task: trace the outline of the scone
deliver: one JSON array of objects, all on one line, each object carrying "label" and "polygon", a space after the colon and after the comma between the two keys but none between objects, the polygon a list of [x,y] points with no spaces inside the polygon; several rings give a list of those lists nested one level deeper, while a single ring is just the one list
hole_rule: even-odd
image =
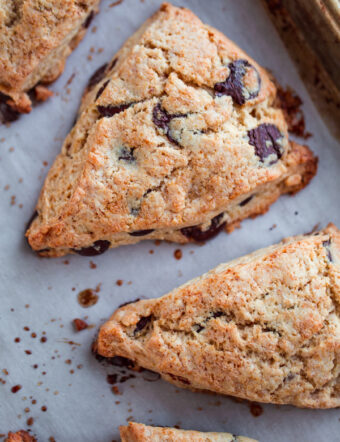
[{"label": "scone", "polygon": [[70,252],[90,256],[102,253],[110,247],[135,243],[143,239],[160,239],[183,243],[209,239],[225,227],[230,230],[243,219],[261,214],[283,193],[295,193],[304,187],[316,173],[317,160],[308,148],[288,141],[287,128],[282,111],[274,106],[276,89],[265,70],[218,31],[204,24],[189,10],[165,3],[125,44],[110,63],[97,71],[91,79],[82,103],[77,121],[64,143],[61,152],[48,174],[37,205],[37,211],[26,235],[32,248],[42,256],[60,256]]},{"label": "scone", "polygon": [[332,224],[324,230],[310,235],[288,238],[280,243],[222,265],[160,298],[135,302],[118,309],[107,323],[101,327],[96,344],[96,352],[105,357],[121,356],[132,360],[136,365],[158,372],[167,380],[178,386],[199,390],[207,390],[255,401],[315,408],[340,407],[340,231]]},{"label": "scone", "polygon": [[129,422],[127,426],[121,426],[120,431],[121,441],[124,442],[256,442],[255,440],[246,437],[238,436],[228,433],[203,432],[183,430],[173,428],[148,426],[140,423]]},{"label": "scone", "polygon": [[48,97],[49,91],[40,85],[53,82],[62,73],[66,59],[83,37],[93,16],[97,12],[99,0],[56,0],[52,2],[45,0],[0,0],[0,99],[1,103],[0,108],[4,114],[4,118],[8,120],[15,119],[17,113],[25,113],[30,112],[32,103],[29,93],[35,88],[35,98],[40,101]]},{"label": "scone", "polygon": [[8,433],[8,437],[5,440],[5,442],[37,442],[36,438],[35,438],[26,431],[25,430],[21,430],[16,432],[15,433],[11,432]]}]

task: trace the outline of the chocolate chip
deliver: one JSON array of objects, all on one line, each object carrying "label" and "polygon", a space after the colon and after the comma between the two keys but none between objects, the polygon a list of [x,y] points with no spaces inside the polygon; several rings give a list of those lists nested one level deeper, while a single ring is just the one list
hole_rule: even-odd
[{"label": "chocolate chip", "polygon": [[260,125],[257,127],[248,131],[249,143],[250,144],[255,147],[255,154],[259,157],[261,162],[264,162],[265,158],[271,155],[275,155],[276,158],[271,161],[270,166],[279,160],[283,154],[283,150],[279,140],[283,138],[283,135],[275,125],[266,123]]},{"label": "chocolate chip", "polygon": [[115,106],[116,105],[107,105],[109,106],[98,105],[97,108],[102,117],[111,117],[116,114],[121,112],[128,108],[131,104],[132,103],[128,104],[124,104]]},{"label": "chocolate chip", "polygon": [[134,156],[134,149],[132,148],[123,147],[120,149],[120,153],[118,157],[118,160],[122,160],[131,163],[135,162],[136,160]]},{"label": "chocolate chip", "polygon": [[108,64],[106,62],[105,64],[99,67],[93,74],[90,78],[88,82],[87,88],[90,89],[91,89],[104,78],[106,70]]},{"label": "chocolate chip", "polygon": [[134,236],[144,236],[149,234],[153,232],[155,230],[153,229],[149,229],[147,230],[140,230],[132,232],[129,232],[129,235]]},{"label": "chocolate chip", "polygon": [[196,332],[199,333],[206,328],[200,324],[195,324],[194,327]]},{"label": "chocolate chip", "polygon": [[[227,95],[232,97],[234,102],[239,105],[243,105],[247,101],[257,96],[259,92],[261,83],[261,79],[259,74],[255,67],[253,66],[246,60],[239,59],[235,61],[228,64],[228,66],[230,73],[228,78],[224,82],[216,83],[214,87],[217,96]],[[253,90],[249,90],[243,81],[245,76],[251,69],[256,75],[257,84]]]},{"label": "chocolate chip", "polygon": [[224,312],[218,311],[216,312],[214,312],[211,317],[214,318],[218,318],[224,315]]},{"label": "chocolate chip", "polygon": [[214,237],[226,226],[226,222],[220,222],[223,217],[224,213],[221,213],[213,218],[208,229],[204,231],[201,230],[200,226],[195,226],[183,228],[181,229],[181,233],[188,238],[192,239],[197,242],[205,241]]},{"label": "chocolate chip", "polygon": [[112,70],[115,66],[118,60],[118,58],[115,58],[112,62],[109,67],[109,70]]},{"label": "chocolate chip", "polygon": [[148,325],[152,318],[152,315],[150,315],[146,317],[142,317],[137,323],[134,332],[133,331],[134,335],[135,335],[142,330]]},{"label": "chocolate chip", "polygon": [[158,127],[166,131],[168,129],[168,125],[171,120],[171,117],[166,110],[161,107],[160,103],[159,103],[154,107],[153,111],[152,122]]},{"label": "chocolate chip", "polygon": [[329,239],[325,241],[324,240],[322,244],[323,246],[324,247],[325,247],[327,253],[327,257],[330,262],[333,262],[333,258],[331,252],[329,248],[331,244],[331,240]]},{"label": "chocolate chip", "polygon": [[105,252],[110,246],[110,241],[104,240],[99,240],[94,242],[92,246],[84,248],[78,249],[73,249],[76,253],[82,256],[94,256],[99,255]]},{"label": "chocolate chip", "polygon": [[96,101],[101,95],[110,81],[111,80],[107,80],[99,89],[96,95],[95,100]]},{"label": "chocolate chip", "polygon": [[182,118],[187,116],[184,114],[169,114],[166,110],[162,108],[160,103],[159,103],[154,107],[153,111],[152,120],[154,124],[158,127],[163,130],[169,141],[179,146],[180,146],[179,142],[172,136],[171,131],[169,125],[172,119],[177,118]]},{"label": "chocolate chip", "polygon": [[0,92],[0,123],[6,124],[7,123],[12,122],[18,119],[21,113],[15,110],[11,107],[11,106],[7,104],[7,101],[11,98],[6,95]]},{"label": "chocolate chip", "polygon": [[240,201],[239,206],[243,207],[244,206],[247,204],[253,199],[254,195],[252,195],[250,196],[241,202]]},{"label": "chocolate chip", "polygon": [[92,10],[88,16],[87,17],[83,24],[83,26],[86,30],[89,27],[93,19],[95,14],[93,10]]}]

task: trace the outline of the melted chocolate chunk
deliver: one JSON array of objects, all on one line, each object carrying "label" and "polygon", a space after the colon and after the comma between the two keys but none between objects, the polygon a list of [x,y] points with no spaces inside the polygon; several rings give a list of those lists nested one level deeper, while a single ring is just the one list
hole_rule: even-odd
[{"label": "melted chocolate chunk", "polygon": [[152,120],[155,125],[160,128],[166,131],[167,131],[169,122],[170,122],[172,117],[171,116],[166,110],[162,108],[160,103],[159,103],[154,107],[153,111],[153,115]]},{"label": "melted chocolate chunk", "polygon": [[105,252],[110,246],[110,241],[104,240],[99,240],[94,242],[92,246],[84,248],[78,249],[73,249],[76,253],[82,256],[94,256],[99,255]]},{"label": "melted chocolate chunk", "polygon": [[155,230],[153,229],[149,229],[147,230],[140,230],[132,232],[129,232],[129,235],[134,236],[144,236],[149,234],[153,232]]},{"label": "melted chocolate chunk", "polygon": [[134,156],[134,149],[132,148],[121,147],[120,153],[118,157],[118,160],[122,160],[128,162],[128,163],[132,163],[136,161],[136,160]]},{"label": "melted chocolate chunk", "polygon": [[92,10],[87,17],[83,24],[83,26],[86,30],[89,27],[95,15],[94,11]]},{"label": "melted chocolate chunk", "polygon": [[96,95],[95,100],[96,101],[101,95],[110,81],[111,80],[107,80],[99,89]]},{"label": "melted chocolate chunk", "polygon": [[142,317],[137,323],[134,332],[133,331],[134,335],[135,335],[146,327],[150,322],[152,318],[152,315],[150,315],[146,317]]},{"label": "melted chocolate chunk", "polygon": [[325,241],[324,240],[322,244],[323,246],[324,247],[325,247],[327,253],[327,257],[330,262],[333,262],[333,258],[331,252],[329,248],[331,244],[331,240],[329,239]]},{"label": "melted chocolate chunk", "polygon": [[179,142],[171,136],[171,131],[169,125],[172,119],[177,118],[182,118],[187,116],[184,114],[169,114],[166,110],[162,108],[160,103],[159,103],[154,107],[153,112],[152,120],[155,125],[164,131],[169,141],[179,146],[180,146]]},{"label": "melted chocolate chunk", "polygon": [[11,98],[6,95],[0,92],[0,123],[6,124],[14,121],[18,119],[20,115],[20,113],[12,108],[11,106],[7,104],[7,101]]},{"label": "melted chocolate chunk", "polygon": [[250,196],[241,202],[240,201],[239,206],[243,207],[244,206],[247,204],[253,199],[254,195],[252,195]]},{"label": "melted chocolate chunk", "polygon": [[248,131],[249,143],[250,144],[255,147],[255,153],[260,159],[262,163],[266,158],[271,155],[275,155],[277,157],[271,161],[270,165],[274,164],[281,158],[282,154],[282,147],[280,143],[279,145],[279,140],[282,139],[283,135],[275,125],[266,123],[260,125],[257,127]]},{"label": "melted chocolate chunk", "polygon": [[131,103],[129,104],[125,104],[114,106],[116,105],[110,105],[106,106],[98,105],[97,108],[102,117],[112,117],[112,116],[125,110],[131,105]]},{"label": "melted chocolate chunk", "polygon": [[226,222],[220,222],[223,217],[224,213],[221,213],[213,218],[211,221],[210,227],[203,232],[199,226],[186,227],[181,229],[181,233],[188,238],[192,239],[197,242],[205,241],[214,237],[226,226]]},{"label": "melted chocolate chunk", "polygon": [[108,64],[106,62],[105,64],[99,67],[93,74],[90,78],[88,82],[87,88],[90,89],[91,89],[104,78],[106,70]]},{"label": "melted chocolate chunk", "polygon": [[[233,62],[229,63],[228,67],[230,71],[229,77],[223,82],[217,83],[215,84],[214,89],[217,96],[227,95],[231,96],[234,102],[239,105],[243,105],[247,101],[251,99],[256,97],[259,93],[260,88],[261,84],[261,79],[259,74],[255,67],[253,66],[246,60],[239,59]],[[243,81],[244,77],[247,73],[247,70],[254,70],[257,80],[257,86],[254,91],[249,91]]]}]

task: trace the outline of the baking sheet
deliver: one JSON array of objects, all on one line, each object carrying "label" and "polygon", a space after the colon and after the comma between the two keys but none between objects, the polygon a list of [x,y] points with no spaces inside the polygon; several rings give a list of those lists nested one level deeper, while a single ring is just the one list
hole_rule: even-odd
[{"label": "baking sheet", "polygon": [[[0,283],[0,433],[29,427],[41,442],[53,437],[57,441],[92,441],[105,442],[119,439],[118,426],[131,419],[139,422],[207,431],[227,431],[252,437],[264,442],[299,441],[340,441],[340,410],[303,410],[288,406],[262,405],[262,414],[254,418],[248,401],[238,402],[230,398],[181,390],[163,381],[146,382],[143,373],[118,385],[121,394],[114,395],[105,377],[115,369],[98,363],[91,354],[90,345],[98,327],[119,304],[140,297],[156,297],[221,263],[278,241],[283,237],[310,231],[318,222],[322,228],[331,220],[340,226],[339,194],[340,190],[340,146],[327,130],[308,96],[295,68],[260,2],[252,0],[182,0],[174,3],[189,7],[205,22],[218,28],[238,44],[261,64],[271,70],[283,85],[291,85],[303,99],[308,130],[314,134],[308,143],[320,158],[319,174],[306,189],[294,197],[282,197],[266,215],[243,223],[241,228],[228,235],[223,233],[203,246],[162,244],[157,247],[152,241],[114,249],[101,256],[93,258],[70,256],[58,259],[41,259],[31,253],[23,238],[25,226],[33,211],[45,175],[73,122],[85,84],[95,69],[111,58],[125,40],[162,3],[157,0],[126,0],[111,8],[112,1],[103,0],[100,13],[94,20],[85,39],[68,60],[64,74],[51,88],[57,95],[9,127],[0,126]],[[98,303],[86,310],[77,303],[77,294],[83,289],[94,288],[101,284]],[[87,322],[97,327],[75,333],[71,320],[88,316]],[[174,250],[182,249],[182,259],[175,260]],[[18,383],[23,387],[14,395],[10,389]],[[123,280],[121,287],[116,284],[117,280]],[[44,335],[47,342],[40,342]],[[73,74],[73,82],[67,84]]]}]

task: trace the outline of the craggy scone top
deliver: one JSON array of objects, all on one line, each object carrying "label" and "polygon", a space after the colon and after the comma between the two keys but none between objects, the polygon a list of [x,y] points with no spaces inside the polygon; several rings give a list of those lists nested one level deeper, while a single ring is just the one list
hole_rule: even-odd
[{"label": "craggy scone top", "polygon": [[133,422],[129,422],[127,426],[121,426],[120,429],[121,442],[257,442],[254,440],[246,437],[238,436],[228,433],[206,432],[202,432],[165,427],[156,427]]},{"label": "craggy scone top", "polygon": [[[316,160],[307,148],[288,142],[287,127],[281,110],[274,106],[276,88],[262,68],[218,31],[204,24],[189,10],[165,4],[125,44],[110,63],[97,71],[90,81],[75,125],[63,144],[62,153],[58,156],[47,177],[37,207],[37,214],[27,234],[30,245],[42,254],[56,256],[86,248],[94,244],[99,251],[122,244],[137,242],[144,236],[186,243],[186,236],[181,229],[208,222],[217,216],[228,222],[267,211],[269,204],[284,192],[294,192],[305,186],[316,171]],[[269,199],[256,206],[256,197],[252,201],[253,207],[248,214],[238,213],[258,190],[259,196],[267,188]],[[309,163],[310,171],[299,170]]]},{"label": "craggy scone top", "polygon": [[340,231],[331,224],[327,229],[311,235],[289,238],[278,244],[222,265],[160,298],[135,302],[119,308],[107,323],[101,327],[96,347],[99,354],[106,357],[121,356],[132,360],[138,365],[160,373],[167,380],[179,386],[241,397],[249,400],[316,408],[340,407]]},{"label": "craggy scone top", "polygon": [[10,97],[13,101],[16,108],[21,112],[29,112],[31,105],[30,100],[26,93],[40,81],[48,83],[52,81],[62,72],[66,58],[82,36],[79,32],[81,28],[85,29],[94,6],[98,4],[99,0],[0,0],[0,92]]}]

